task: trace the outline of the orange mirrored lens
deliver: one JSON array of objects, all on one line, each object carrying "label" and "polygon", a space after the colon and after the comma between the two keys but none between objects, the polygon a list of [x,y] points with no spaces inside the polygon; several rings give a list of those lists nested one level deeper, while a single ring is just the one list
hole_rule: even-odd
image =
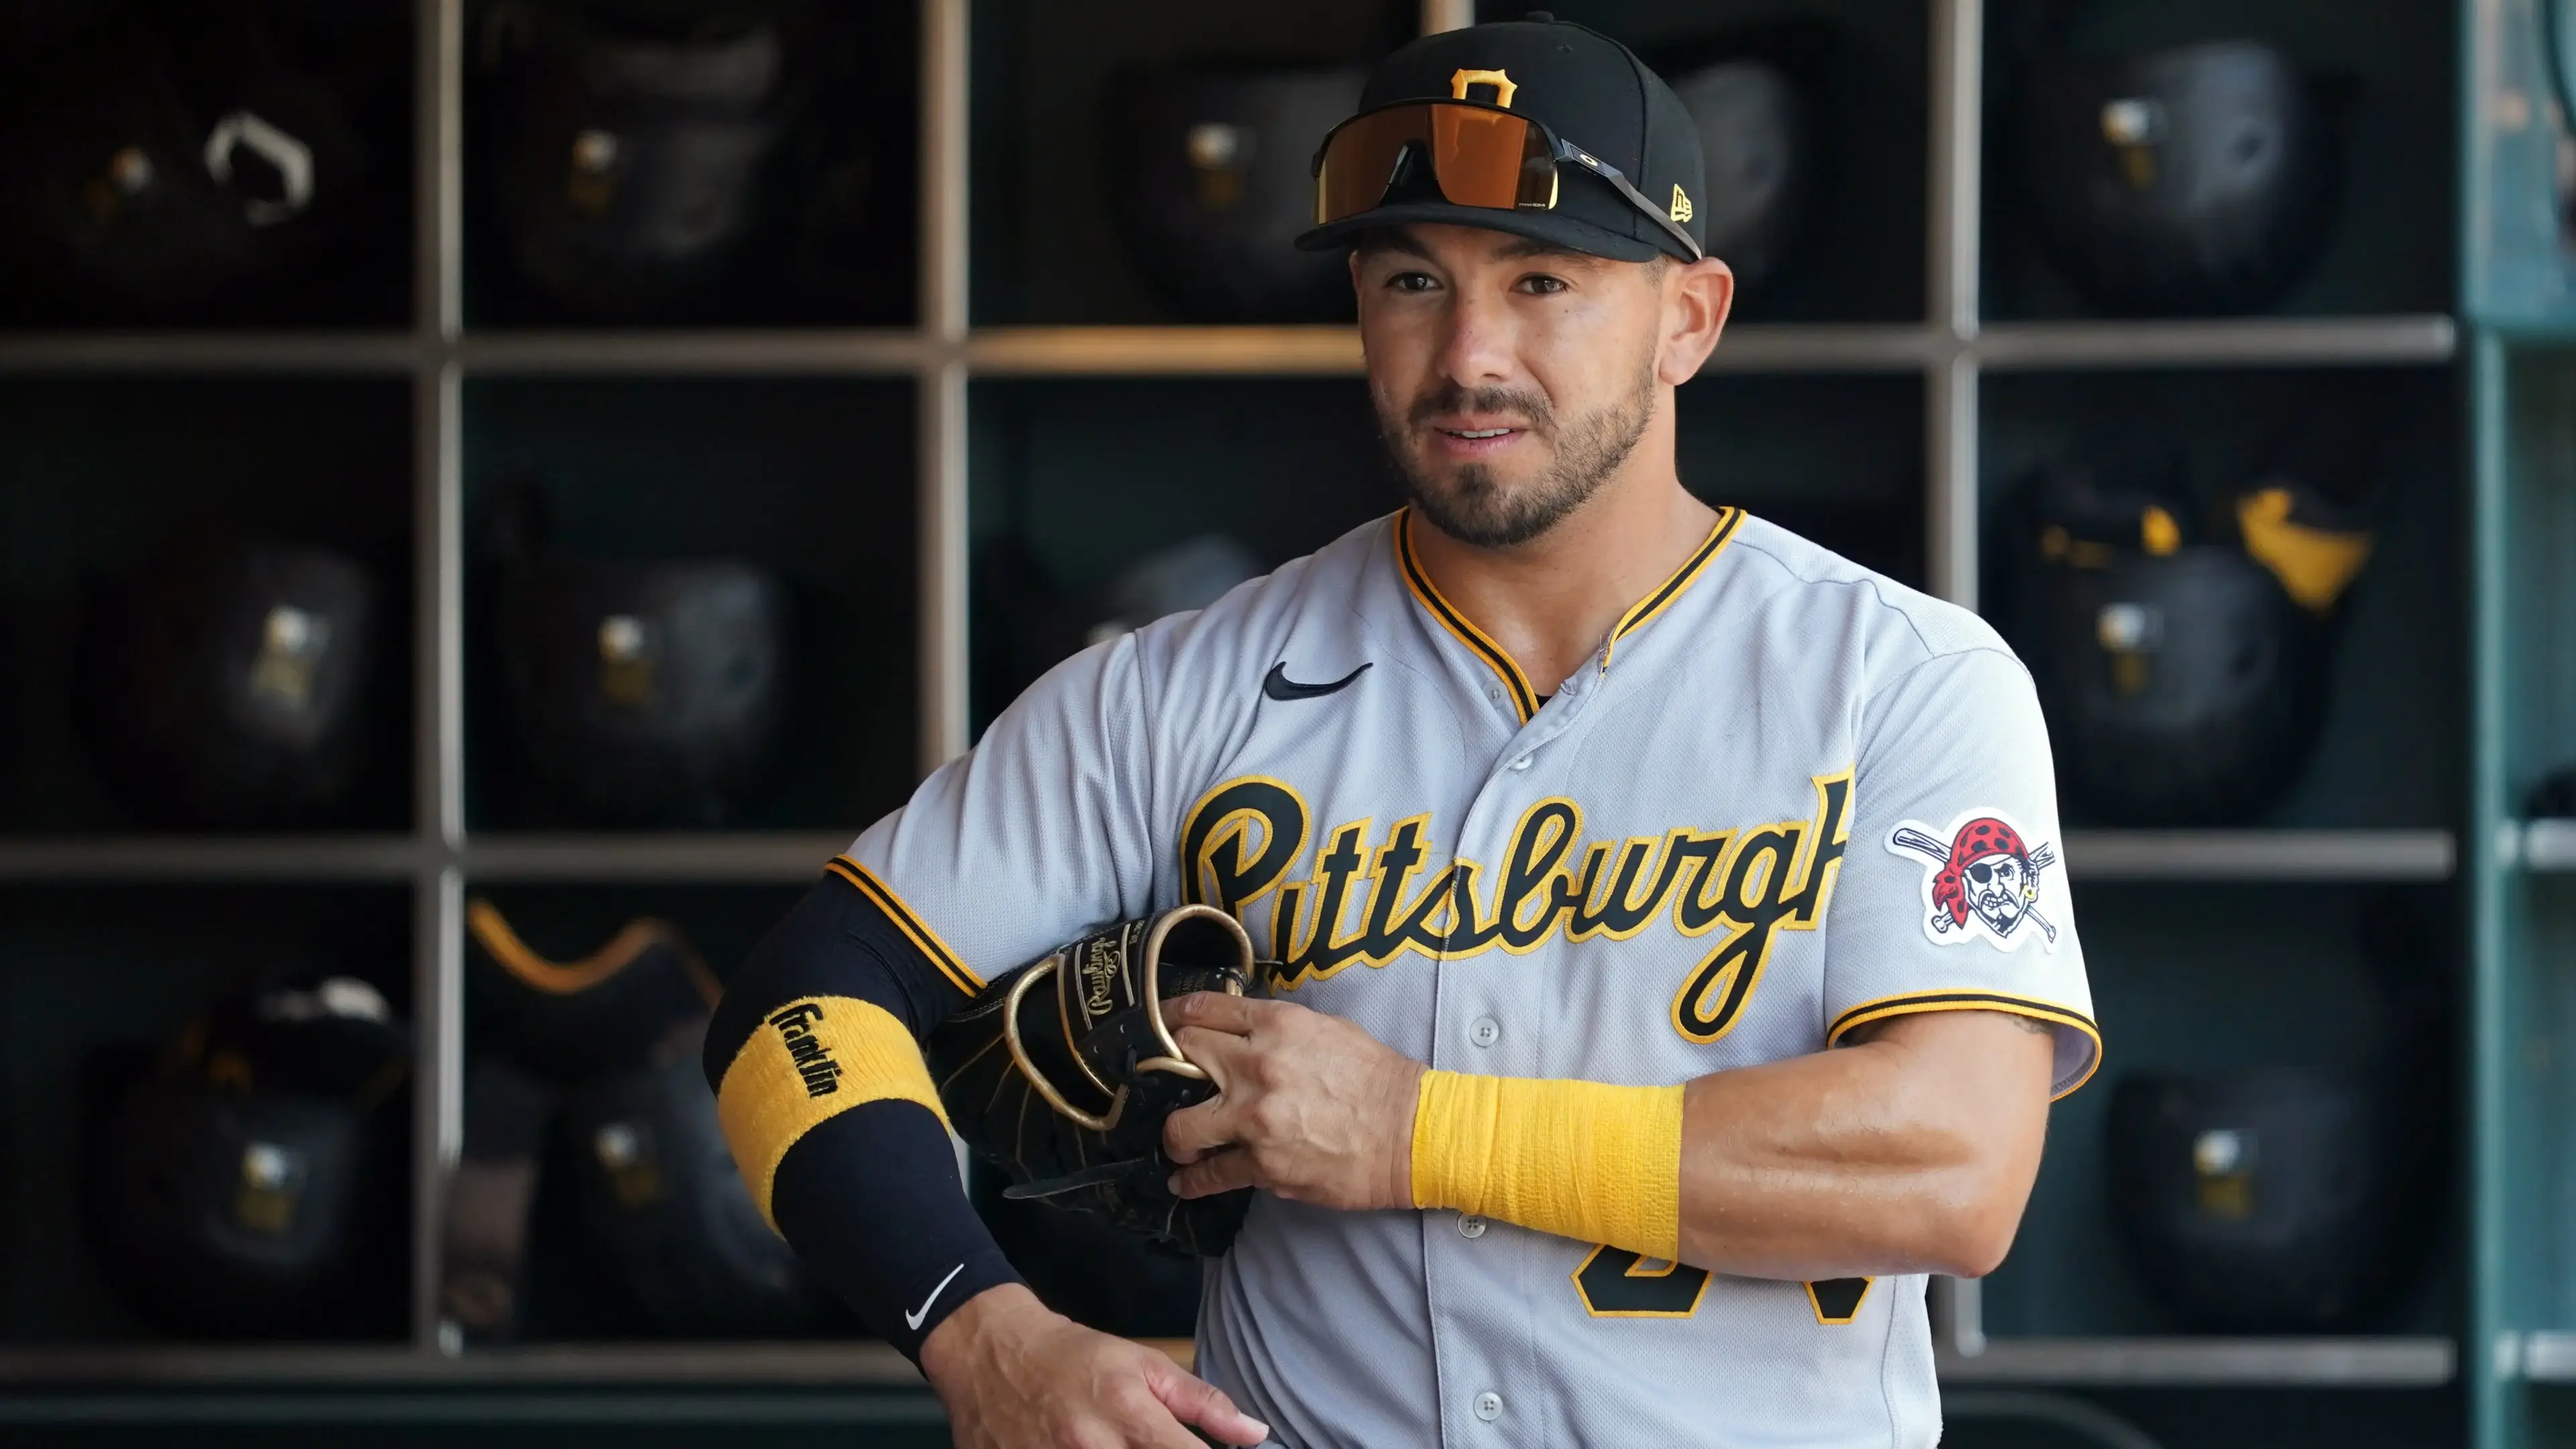
[{"label": "orange mirrored lens", "polygon": [[1318,182],[1317,223],[1324,224],[1372,209],[1382,201],[1408,151],[1429,163],[1442,195],[1454,205],[1500,209],[1554,204],[1555,171],[1540,133],[1520,116],[1469,106],[1426,103],[1401,106],[1355,118],[1336,131],[1327,143]]},{"label": "orange mirrored lens", "polygon": [[1427,140],[1427,119],[1419,108],[1407,107],[1358,117],[1338,128],[1328,140],[1318,178],[1317,224],[1325,224],[1372,208],[1396,179],[1396,170],[1408,147]]},{"label": "orange mirrored lens", "polygon": [[1529,128],[1524,120],[1504,113],[1451,106],[1430,108],[1434,171],[1443,195],[1455,205],[1509,209],[1518,203],[1520,169]]}]

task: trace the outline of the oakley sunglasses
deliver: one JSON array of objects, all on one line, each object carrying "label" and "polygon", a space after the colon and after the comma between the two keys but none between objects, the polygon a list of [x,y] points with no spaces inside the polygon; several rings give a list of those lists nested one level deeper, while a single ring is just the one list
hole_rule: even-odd
[{"label": "oakley sunglasses", "polygon": [[1442,196],[1454,206],[1497,210],[1554,209],[1559,195],[1560,164],[1575,164],[1606,181],[1641,212],[1661,226],[1694,262],[1706,254],[1683,226],[1636,189],[1618,169],[1557,136],[1541,122],[1499,107],[1464,100],[1402,101],[1354,116],[1328,132],[1311,165],[1317,184],[1316,225],[1327,225],[1372,209],[1410,176],[1414,165],[1427,163]]}]

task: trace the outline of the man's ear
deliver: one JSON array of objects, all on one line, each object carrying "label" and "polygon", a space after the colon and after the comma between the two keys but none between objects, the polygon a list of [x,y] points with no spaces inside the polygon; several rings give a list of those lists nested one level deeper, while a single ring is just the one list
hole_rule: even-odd
[{"label": "man's ear", "polygon": [[1695,376],[1717,346],[1732,305],[1736,282],[1730,267],[1721,259],[1709,256],[1698,262],[1667,267],[1664,279],[1665,329],[1658,366],[1658,380],[1675,387]]}]

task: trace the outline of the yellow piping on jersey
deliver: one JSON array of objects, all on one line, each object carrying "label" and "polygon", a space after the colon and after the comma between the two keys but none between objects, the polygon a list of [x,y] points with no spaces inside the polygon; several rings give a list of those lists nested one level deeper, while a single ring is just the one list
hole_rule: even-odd
[{"label": "yellow piping on jersey", "polygon": [[1536,692],[1511,656],[1446,600],[1421,565],[1412,546],[1410,522],[1410,508],[1398,511],[1394,530],[1400,569],[1416,598],[1449,632],[1481,657],[1505,684],[1520,720],[1526,724],[1539,709]]},{"label": "yellow piping on jersey", "polygon": [[2099,1028],[2090,1017],[2070,1007],[2048,1001],[1977,989],[1905,993],[1863,1002],[1843,1012],[1828,1028],[1827,1047],[1838,1045],[1843,1037],[1861,1025],[1902,1015],[1942,1011],[1990,1011],[2020,1015],[2077,1030],[2089,1039],[2094,1049],[2081,1077],[2051,1097],[2052,1102],[2081,1088],[2099,1068],[2103,1050]]},{"label": "yellow piping on jersey", "polygon": [[959,990],[972,996],[986,984],[908,904],[868,868],[845,854],[828,861],[825,870],[849,883],[883,911],[909,941],[927,957]]},{"label": "yellow piping on jersey", "polygon": [[1622,638],[1647,624],[1680,597],[1725,547],[1743,517],[1742,510],[1730,506],[1718,509],[1718,516],[1705,540],[1667,580],[1624,614],[1604,646],[1601,668],[1606,671],[1616,647]]},{"label": "yellow piping on jersey", "polygon": [[[1395,536],[1401,570],[1411,591],[1444,627],[1477,654],[1503,681],[1524,724],[1535,715],[1539,703],[1537,693],[1511,656],[1443,596],[1417,558],[1411,539],[1411,513],[1409,507],[1397,514]],[[1744,515],[1739,508],[1722,507],[1706,538],[1668,578],[1624,613],[1604,644],[1600,668],[1606,672],[1619,641],[1649,623],[1690,588],[1731,539]]]}]

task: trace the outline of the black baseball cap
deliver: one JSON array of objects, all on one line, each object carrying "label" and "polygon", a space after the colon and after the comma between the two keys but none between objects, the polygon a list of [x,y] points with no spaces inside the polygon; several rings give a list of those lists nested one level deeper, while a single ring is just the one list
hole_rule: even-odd
[{"label": "black baseball cap", "polygon": [[[1704,160],[1694,120],[1667,84],[1622,44],[1599,32],[1537,11],[1520,21],[1482,24],[1423,37],[1392,53],[1371,76],[1360,99],[1360,113],[1407,101],[1467,99],[1504,105],[1617,168],[1647,199],[1670,199],[1672,219],[1705,245]],[[1551,209],[1466,207],[1447,202],[1427,175],[1401,186],[1377,206],[1305,232],[1295,242],[1303,250],[1325,250],[1349,244],[1370,228],[1435,223],[1485,227],[1620,261],[1646,261],[1663,252],[1691,261],[1671,235],[1606,180],[1574,165],[1561,165],[1557,204]],[[1465,98],[1457,94],[1461,72],[1500,72],[1511,82],[1508,94],[1493,81],[1471,81]]]}]

